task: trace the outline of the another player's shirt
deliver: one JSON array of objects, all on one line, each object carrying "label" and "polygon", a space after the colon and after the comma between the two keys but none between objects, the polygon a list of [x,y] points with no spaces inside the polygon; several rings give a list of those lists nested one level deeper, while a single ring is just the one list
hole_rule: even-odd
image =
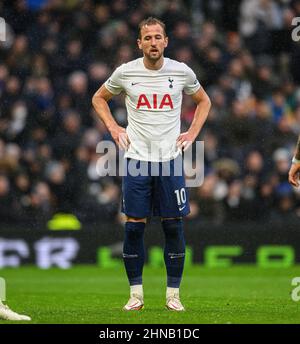
[{"label": "another player's shirt", "polygon": [[181,152],[176,146],[176,141],[180,133],[180,121],[182,98],[182,91],[189,95],[194,94],[201,87],[194,72],[185,64],[168,58],[164,58],[163,66],[158,70],[150,70],[145,67],[143,62],[143,58],[139,58],[124,64],[123,64],[115,70],[109,79],[105,82],[105,86],[112,94],[117,95],[123,91],[125,94],[125,100],[128,116],[128,124],[126,131],[131,142],[125,156],[126,157],[144,161],[167,161],[175,158]]}]

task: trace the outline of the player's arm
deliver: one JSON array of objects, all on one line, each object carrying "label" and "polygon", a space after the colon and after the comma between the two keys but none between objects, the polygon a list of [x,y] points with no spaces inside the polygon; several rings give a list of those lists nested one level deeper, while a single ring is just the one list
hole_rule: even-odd
[{"label": "player's arm", "polygon": [[209,97],[202,87],[198,91],[191,95],[192,99],[197,105],[194,115],[193,120],[188,131],[181,134],[180,135],[177,140],[177,146],[181,148],[185,151],[194,141],[198,135],[204,124],[206,120],[211,106],[211,102]]},{"label": "player's arm", "polygon": [[124,149],[127,149],[130,142],[129,141],[125,128],[119,126],[115,120],[112,115],[109,106],[108,101],[114,96],[103,84],[97,91],[92,98],[92,103],[97,115],[104,123],[118,146]]},{"label": "player's arm", "polygon": [[294,157],[292,163],[289,173],[289,182],[294,186],[298,187],[299,185],[300,164],[300,134],[298,140],[296,147],[296,152]]}]

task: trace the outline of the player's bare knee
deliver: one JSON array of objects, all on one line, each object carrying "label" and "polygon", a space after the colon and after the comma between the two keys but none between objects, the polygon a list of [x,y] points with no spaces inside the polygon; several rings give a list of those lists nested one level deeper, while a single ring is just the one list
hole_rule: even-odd
[{"label": "player's bare knee", "polygon": [[141,222],[146,223],[147,221],[147,219],[145,218],[138,218],[134,217],[126,216],[126,222]]}]

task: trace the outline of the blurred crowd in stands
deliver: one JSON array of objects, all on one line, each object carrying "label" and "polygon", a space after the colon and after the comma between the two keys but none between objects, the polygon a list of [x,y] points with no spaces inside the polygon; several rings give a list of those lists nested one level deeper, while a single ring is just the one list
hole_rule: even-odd
[{"label": "blurred crowd in stands", "polygon": [[[0,223],[30,224],[47,222],[55,213],[74,213],[82,223],[102,221],[120,221],[121,177],[100,177],[95,167],[100,156],[96,151],[97,142],[112,139],[105,127],[96,117],[91,104],[91,97],[117,66],[140,56],[136,43],[138,22],[152,14],[166,22],[169,43],[165,56],[184,62],[192,68],[211,98],[212,106],[208,120],[199,137],[205,144],[205,178],[202,186],[190,189],[191,213],[189,218],[222,224],[227,221],[252,221],[284,223],[289,220],[300,221],[300,192],[288,185],[287,176],[300,128],[300,41],[292,41],[292,19],[300,16],[300,0],[251,0],[213,1],[195,0],[183,1],[163,0],[141,1],[128,0],[78,1],[29,1],[19,0],[0,2],[0,16],[6,19],[6,40],[0,43]],[[111,111],[120,125],[126,126],[126,113],[123,96],[118,96],[110,102]],[[189,97],[184,97],[182,112],[182,132],[188,128],[192,120],[195,106]]]}]

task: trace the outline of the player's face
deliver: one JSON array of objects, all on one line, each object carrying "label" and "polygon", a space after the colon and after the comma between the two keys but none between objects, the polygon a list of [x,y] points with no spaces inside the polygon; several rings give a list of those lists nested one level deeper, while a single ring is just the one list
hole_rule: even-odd
[{"label": "player's face", "polygon": [[158,24],[153,25],[146,25],[142,27],[141,32],[141,39],[138,39],[137,42],[139,47],[143,52],[144,56],[150,60],[155,61],[159,60],[163,54],[164,50],[167,46],[168,42],[168,38],[164,34],[164,29]]}]

